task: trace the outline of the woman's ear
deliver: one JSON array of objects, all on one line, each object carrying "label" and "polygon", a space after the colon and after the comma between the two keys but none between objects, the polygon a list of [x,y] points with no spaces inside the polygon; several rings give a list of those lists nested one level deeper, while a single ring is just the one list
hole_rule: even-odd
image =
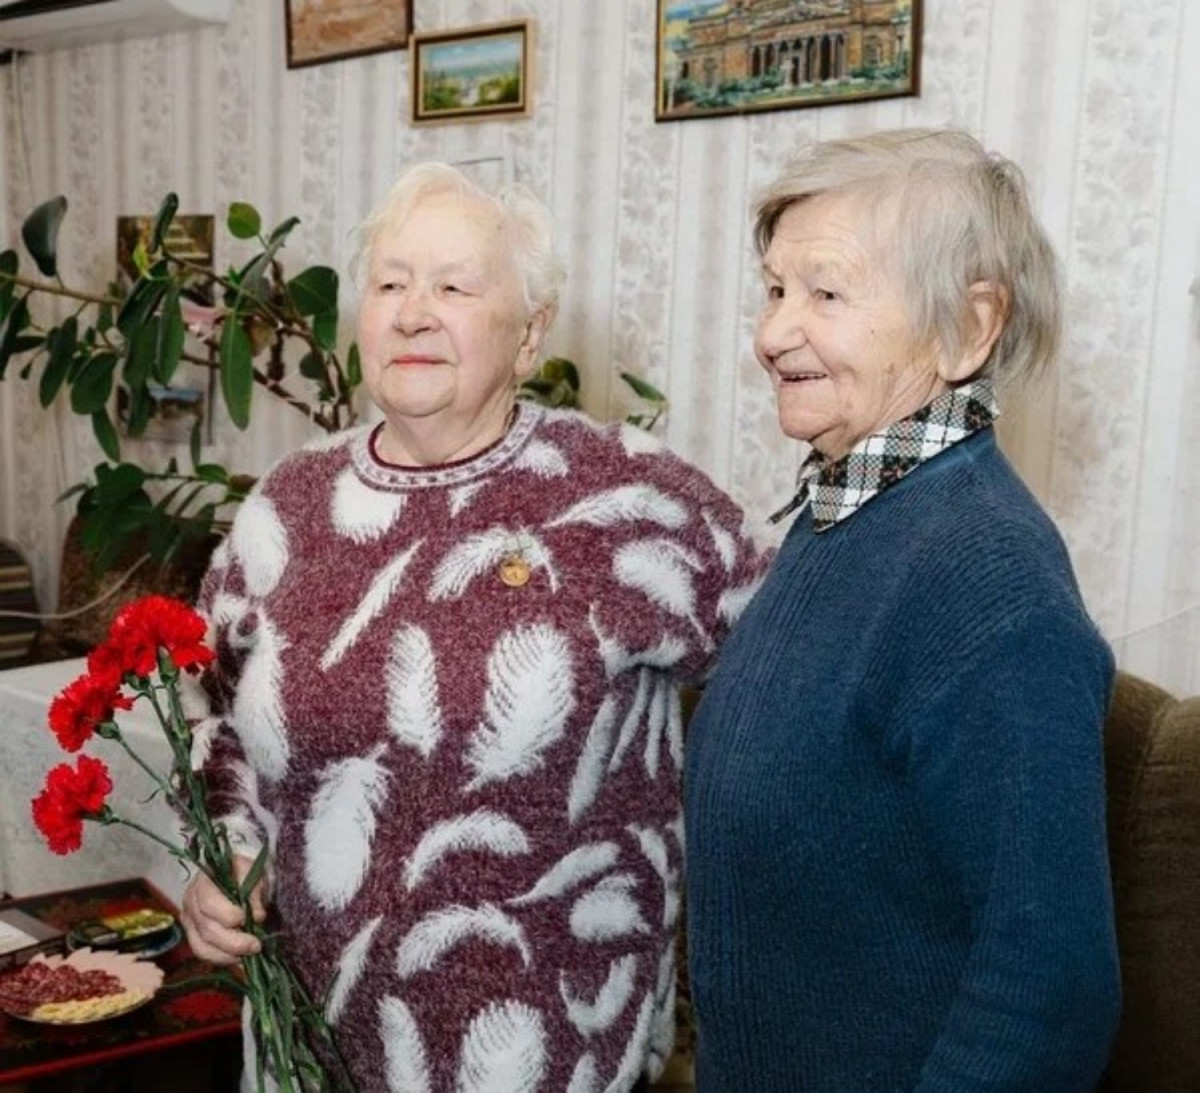
[{"label": "woman's ear", "polygon": [[970,380],[983,366],[1008,322],[1010,300],[1007,288],[999,283],[990,281],[976,281],[969,286],[965,319],[965,337],[961,352],[957,359],[942,358],[938,370],[941,379],[952,385]]},{"label": "woman's ear", "polygon": [[542,343],[556,313],[556,304],[547,304],[533,312],[526,324],[521,343],[519,347],[514,374],[518,380],[522,380],[532,374],[536,369]]}]

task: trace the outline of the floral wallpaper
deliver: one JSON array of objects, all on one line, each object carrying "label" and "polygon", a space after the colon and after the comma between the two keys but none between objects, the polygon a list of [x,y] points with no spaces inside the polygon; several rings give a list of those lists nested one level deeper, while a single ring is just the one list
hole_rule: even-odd
[{"label": "floral wallpaper", "polygon": [[[422,158],[483,159],[544,195],[554,210],[571,277],[548,350],[581,363],[587,407],[602,417],[625,412],[622,368],[643,374],[670,394],[666,439],[732,492],[758,523],[787,497],[801,451],[778,435],[770,394],[749,349],[760,290],[749,238],[748,203],[800,140],[910,124],[958,124],[1021,163],[1063,263],[1070,328],[1057,377],[1009,408],[1001,432],[1006,449],[1067,536],[1088,604],[1125,664],[1178,691],[1200,691],[1200,428],[1188,410],[1200,394],[1200,296],[1187,292],[1200,267],[1200,133],[1193,121],[1200,83],[1200,13],[1186,0],[1061,0],[926,0],[921,96],[913,98],[664,124],[653,122],[656,1],[416,0],[416,29],[436,29],[529,16],[536,23],[533,116],[526,120],[412,129],[408,125],[408,56],[396,51],[289,71],[286,67],[282,0],[238,0],[228,26],[23,57],[0,71],[0,226],[12,246],[26,211],[58,191],[71,201],[62,241],[65,276],[74,284],[100,286],[113,272],[116,216],[153,211],[168,188],[180,193],[181,211],[224,215],[231,200],[252,201],[270,222],[300,216],[285,257],[295,266],[319,260],[346,269],[353,227],[404,166]],[[53,500],[99,458],[87,428],[67,413],[41,411],[28,384],[0,383],[0,532],[34,556],[42,601],[53,605],[59,545],[69,512]],[[304,420],[259,395],[250,432],[240,434],[219,417],[213,456],[255,472],[306,437]],[[236,259],[219,229],[217,263]],[[354,298],[348,281],[343,295],[348,338]]]}]

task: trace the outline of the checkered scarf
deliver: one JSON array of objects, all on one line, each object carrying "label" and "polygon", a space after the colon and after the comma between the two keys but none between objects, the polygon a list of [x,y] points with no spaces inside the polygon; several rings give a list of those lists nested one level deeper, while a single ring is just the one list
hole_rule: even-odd
[{"label": "checkered scarf", "polygon": [[846,455],[829,463],[814,449],[801,465],[797,478],[797,489],[792,501],[768,519],[773,523],[812,504],[814,531],[822,531],[853,514],[868,501],[902,479],[915,468],[947,448],[992,424],[1000,412],[990,381],[978,380],[948,391],[909,416],[864,439]]}]

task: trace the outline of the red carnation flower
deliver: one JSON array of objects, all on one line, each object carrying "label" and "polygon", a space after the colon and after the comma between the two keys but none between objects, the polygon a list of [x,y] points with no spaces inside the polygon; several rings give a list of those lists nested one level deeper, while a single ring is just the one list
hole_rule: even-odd
[{"label": "red carnation flower", "polygon": [[33,820],[55,854],[65,854],[78,850],[81,845],[83,819],[99,818],[106,807],[106,799],[113,786],[106,763],[82,754],[74,767],[64,763],[53,768],[48,774],[43,790],[32,802]]},{"label": "red carnation flower", "polygon": [[52,702],[49,712],[49,724],[63,748],[69,752],[76,752],[91,737],[100,723],[112,720],[115,709],[132,709],[132,701],[120,693],[119,688],[108,679],[85,675],[68,685]]},{"label": "red carnation flower", "polygon": [[182,601],[152,594],[126,606],[118,612],[111,627],[107,644],[124,669],[146,677],[158,668],[158,649],[163,648],[177,668],[196,672],[214,659],[213,651],[203,643],[207,628],[203,617]]}]

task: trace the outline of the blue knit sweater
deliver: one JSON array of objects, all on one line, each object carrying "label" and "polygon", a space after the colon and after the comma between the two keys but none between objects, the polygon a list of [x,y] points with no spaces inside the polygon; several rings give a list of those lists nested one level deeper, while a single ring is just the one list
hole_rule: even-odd
[{"label": "blue knit sweater", "polygon": [[1094,1089],[1119,1015],[1119,981],[1105,835],[1102,727],[1113,677],[1112,655],[1085,613],[1061,539],[984,430],[930,460],[846,520],[816,535],[807,512],[797,518],[763,587],[731,636],[688,734],[685,778],[690,962],[699,1033],[699,1093],[880,1093],[884,1091],[1069,1093]]}]

